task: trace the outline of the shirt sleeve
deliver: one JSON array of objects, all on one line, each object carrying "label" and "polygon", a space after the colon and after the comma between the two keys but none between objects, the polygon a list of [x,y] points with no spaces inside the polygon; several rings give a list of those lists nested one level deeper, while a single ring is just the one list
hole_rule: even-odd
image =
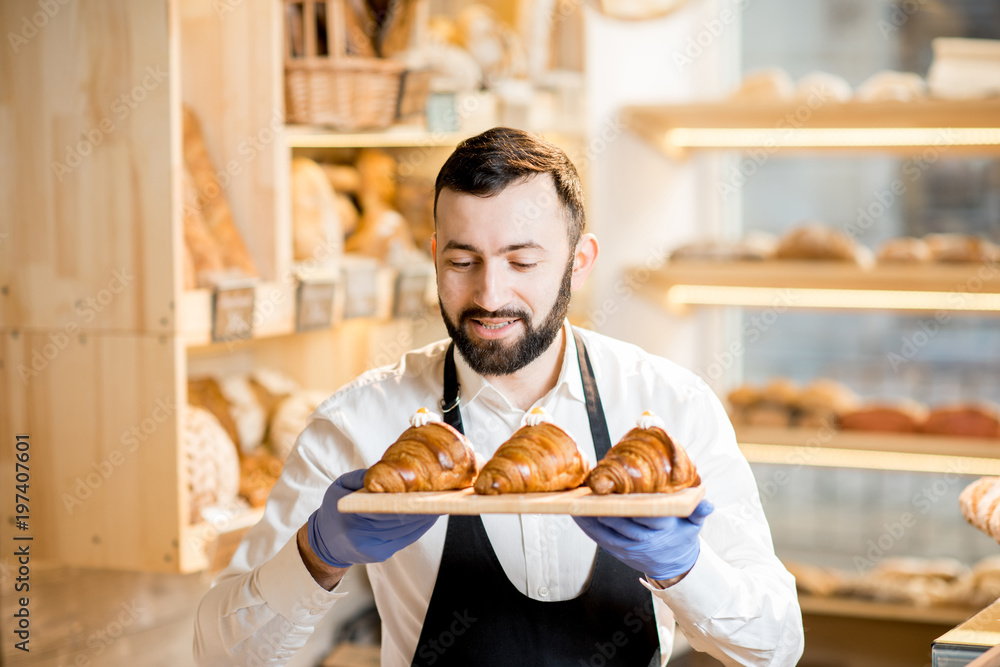
[{"label": "shirt sleeve", "polygon": [[283,665],[305,644],[320,621],[337,600],[348,594],[338,586],[329,592],[319,585],[305,567],[297,547],[296,532],[319,506],[330,483],[342,473],[361,467],[350,442],[329,419],[314,418],[300,435],[296,446],[286,462],[281,476],[270,493],[262,520],[247,532],[227,568],[215,577],[212,587],[200,602],[195,620],[194,655],[197,665]]},{"label": "shirt sleeve", "polygon": [[647,588],[670,607],[680,628],[694,649],[707,653],[728,665],[795,665],[801,656],[804,644],[802,620],[793,578],[776,556],[752,471],[737,445],[731,423],[717,398],[702,382],[701,396],[693,401],[704,405],[691,413],[705,416],[690,433],[688,450],[696,464],[706,488],[706,498],[716,506],[701,530],[700,555],[694,567],[679,583],[662,590],[643,581]]}]

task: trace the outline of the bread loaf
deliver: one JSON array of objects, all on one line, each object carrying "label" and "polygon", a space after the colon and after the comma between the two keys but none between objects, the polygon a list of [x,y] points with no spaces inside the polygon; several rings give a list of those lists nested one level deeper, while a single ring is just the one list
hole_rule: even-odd
[{"label": "bread loaf", "polygon": [[984,239],[974,236],[962,234],[928,234],[924,238],[929,248],[932,259],[937,262],[950,263],[970,263],[1000,260],[1000,251],[997,246]]},{"label": "bread loaf", "polygon": [[218,244],[225,268],[237,270],[245,277],[253,277],[258,275],[256,267],[233,220],[231,212],[209,157],[199,121],[191,109],[185,107],[183,122],[183,150],[185,162],[191,174],[197,194],[198,207],[212,236]]},{"label": "bread loaf", "polygon": [[740,86],[729,98],[734,101],[753,103],[778,103],[792,99],[795,94],[795,84],[789,75],[784,69],[775,67],[761,69],[747,74],[742,81]]},{"label": "bread loaf", "polygon": [[234,445],[239,441],[239,436],[237,426],[230,409],[230,404],[221,391],[218,381],[211,377],[188,379],[187,387],[188,393],[188,404],[206,409],[216,418]]},{"label": "bread loaf", "polygon": [[272,450],[279,459],[285,461],[293,448],[299,435],[306,426],[312,413],[334,392],[322,390],[302,390],[296,392],[279,403],[275,410],[269,426],[269,441]]},{"label": "bread loaf", "polygon": [[603,458],[587,476],[586,483],[596,495],[639,493],[672,493],[701,483],[698,473],[683,447],[673,441],[665,430],[663,421],[648,411],[638,421],[637,427],[629,431]]},{"label": "bread loaf", "polygon": [[960,405],[940,406],[931,410],[921,426],[922,431],[929,434],[986,438],[995,438],[1000,437],[1000,420],[996,409],[984,404],[958,404]]},{"label": "bread loaf", "polygon": [[269,493],[280,476],[282,469],[282,461],[276,457],[264,451],[258,450],[243,457],[240,463],[240,494],[254,507],[261,507],[265,505]]},{"label": "bread loaf", "polygon": [[890,101],[909,102],[926,96],[926,86],[922,77],[914,73],[884,70],[874,74],[860,85],[855,94],[855,99],[864,102],[879,102]]},{"label": "bread loaf", "polygon": [[475,493],[486,495],[554,491],[575,488],[581,485],[589,472],[589,465],[582,456],[573,438],[565,431],[554,424],[541,408],[534,408],[526,417],[525,423],[511,438],[501,445],[490,460],[484,465],[475,482]]},{"label": "bread loaf", "polygon": [[293,238],[293,255],[295,260],[302,261],[320,258],[325,261],[336,260],[343,252],[343,234],[336,197],[325,172],[317,163],[307,158],[297,157],[292,160],[291,175]]},{"label": "bread loaf", "polygon": [[218,243],[212,235],[202,215],[193,179],[189,171],[185,168],[182,186],[183,192],[183,202],[184,244],[192,265],[191,269],[194,279],[186,278],[186,282],[191,281],[190,287],[211,287],[226,276],[226,270]]},{"label": "bread loaf", "polygon": [[927,415],[927,408],[913,401],[904,400],[890,403],[875,403],[869,404],[841,415],[840,422],[843,429],[850,430],[908,433],[918,432]]},{"label": "bread loaf", "polygon": [[188,522],[195,524],[203,520],[202,512],[207,506],[230,503],[237,498],[240,480],[240,464],[235,445],[212,413],[197,406],[187,405],[183,413],[182,454],[184,458],[185,476],[187,484],[189,507]]},{"label": "bread loaf", "polygon": [[910,237],[901,237],[887,240],[880,247],[877,254],[877,261],[881,263],[921,263],[931,261],[932,256],[930,247],[924,239]]},{"label": "bread loaf", "polygon": [[820,223],[805,223],[794,228],[781,237],[775,253],[776,259],[795,260],[828,261],[850,262],[860,264],[865,263],[857,245],[842,231]]},{"label": "bread loaf", "polygon": [[478,472],[478,464],[474,451],[464,435],[425,408],[421,408],[410,420],[410,425],[385,452],[380,461],[371,466],[365,474],[364,483],[366,491],[380,493],[389,492],[394,493],[459,489],[472,486]]},{"label": "bread loaf", "polygon": [[809,103],[847,102],[853,97],[853,91],[850,85],[844,78],[825,72],[818,71],[810,73],[799,80],[796,86],[795,99],[799,101]]}]

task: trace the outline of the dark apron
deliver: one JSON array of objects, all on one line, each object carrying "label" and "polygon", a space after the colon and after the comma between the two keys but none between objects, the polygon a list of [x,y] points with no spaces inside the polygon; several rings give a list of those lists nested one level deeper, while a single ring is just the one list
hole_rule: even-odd
[{"label": "dark apron", "polygon": [[[597,667],[602,666],[643,667],[659,663],[658,640],[650,592],[639,583],[642,574],[626,566],[598,546],[592,579],[582,594],[572,600],[544,602],[526,597],[510,583],[492,547],[480,516],[449,516],[442,558],[412,666],[500,667]],[[611,448],[611,442],[590,360],[579,334],[574,330],[591,431],[598,461]],[[458,403],[458,386],[453,342],[446,353],[443,408],[445,421],[464,433]]]}]

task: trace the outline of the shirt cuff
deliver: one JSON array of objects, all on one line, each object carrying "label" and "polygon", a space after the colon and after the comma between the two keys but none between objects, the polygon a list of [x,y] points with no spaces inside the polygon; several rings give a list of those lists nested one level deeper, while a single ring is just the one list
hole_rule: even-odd
[{"label": "shirt cuff", "polygon": [[683,579],[676,584],[665,589],[661,589],[643,578],[639,581],[656,596],[666,603],[676,615],[686,618],[712,618],[727,601],[729,593],[739,586],[739,581],[731,566],[720,558],[703,540],[700,546],[700,554],[695,564]]},{"label": "shirt cuff", "polygon": [[336,592],[340,586],[341,581],[329,592],[318,584],[306,568],[298,549],[297,537],[294,533],[291,538],[273,558],[259,567],[257,574],[257,582],[262,597],[270,608],[296,625],[308,626],[316,624],[337,600],[347,595],[347,592]]}]

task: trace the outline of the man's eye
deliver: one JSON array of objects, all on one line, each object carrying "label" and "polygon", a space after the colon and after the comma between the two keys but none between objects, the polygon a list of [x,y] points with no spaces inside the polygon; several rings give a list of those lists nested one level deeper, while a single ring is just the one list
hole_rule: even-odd
[{"label": "man's eye", "polygon": [[472,262],[454,261],[450,261],[449,263],[452,267],[457,268],[467,268],[472,266]]},{"label": "man's eye", "polygon": [[516,267],[520,269],[530,269],[536,267],[538,263],[526,263],[512,262],[511,264]]}]

